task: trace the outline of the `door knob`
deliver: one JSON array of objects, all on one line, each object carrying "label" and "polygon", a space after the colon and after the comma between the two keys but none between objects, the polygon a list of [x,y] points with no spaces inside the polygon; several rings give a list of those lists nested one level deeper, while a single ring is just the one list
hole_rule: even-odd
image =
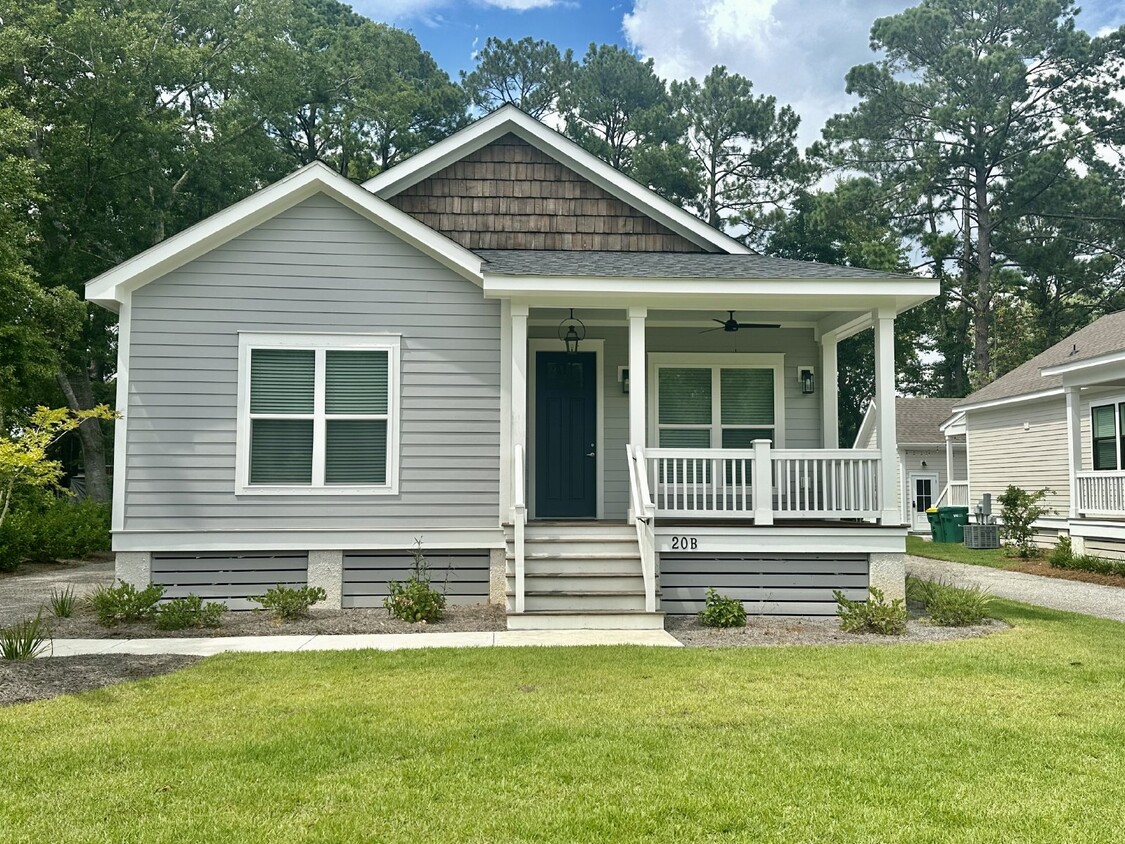
[{"label": "door knob", "polygon": [[596,452],[592,451],[587,453],[586,452],[586,457],[592,458],[596,456]]}]

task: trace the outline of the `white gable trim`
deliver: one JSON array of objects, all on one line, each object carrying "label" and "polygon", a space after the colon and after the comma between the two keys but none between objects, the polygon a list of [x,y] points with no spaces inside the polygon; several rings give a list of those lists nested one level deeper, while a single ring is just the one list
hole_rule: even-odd
[{"label": "white gable trim", "polygon": [[1063,395],[1064,391],[1063,387],[1059,387],[1036,392],[992,400],[981,401],[957,406],[953,412],[963,415],[969,411],[980,410],[1045,399]]},{"label": "white gable trim", "polygon": [[861,423],[852,446],[853,449],[860,449],[863,442],[870,436],[875,425],[875,413],[876,407],[874,399],[868,401]]},{"label": "white gable trim", "polygon": [[129,293],[229,241],[282,212],[319,193],[335,199],[476,284],[482,285],[481,258],[365,190],[321,163],[315,162],[124,262],[88,282],[86,286],[86,298],[115,310]]},{"label": "white gable trim", "polygon": [[370,179],[362,185],[381,199],[388,199],[508,133],[514,134],[628,204],[696,244],[708,250],[731,254],[753,254],[752,250],[623,174],[563,135],[511,105],[505,105],[440,142]]}]

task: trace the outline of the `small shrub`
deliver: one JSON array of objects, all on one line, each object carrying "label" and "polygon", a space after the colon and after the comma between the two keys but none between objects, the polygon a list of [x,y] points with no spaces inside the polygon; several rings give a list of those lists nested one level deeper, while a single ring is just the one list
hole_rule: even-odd
[{"label": "small shrub", "polygon": [[908,598],[921,603],[933,622],[939,626],[958,627],[981,624],[987,616],[992,596],[986,591],[977,587],[967,588],[960,588],[941,580],[930,581],[908,578],[907,585]]},{"label": "small shrub", "polygon": [[57,588],[52,590],[49,600],[49,606],[53,615],[59,618],[68,618],[72,616],[76,607],[77,602],[77,598],[72,588],[68,586],[60,592]]},{"label": "small shrub", "polygon": [[56,498],[44,507],[22,509],[11,516],[12,528],[20,533],[24,552],[29,560],[41,562],[83,558],[95,552],[109,550],[111,546],[110,533],[110,505],[89,500],[75,501],[69,498]]},{"label": "small shrub", "polygon": [[1086,571],[1099,574],[1125,577],[1125,561],[1111,559],[1087,555],[1072,555],[1064,559],[1053,554],[1049,562],[1052,567],[1070,570]]},{"label": "small shrub", "polygon": [[125,583],[115,587],[100,586],[88,599],[99,623],[110,628],[121,622],[133,622],[150,619],[156,614],[157,604],[163,595],[164,588],[156,584],[151,584],[141,591],[130,584]]},{"label": "small shrub", "polygon": [[899,597],[888,603],[883,592],[876,587],[871,587],[869,600],[865,602],[850,601],[838,590],[833,593],[837,603],[837,614],[841,621],[842,628],[845,632],[856,633],[870,632],[885,635],[902,635],[906,629],[907,611],[904,600]]},{"label": "small shrub", "polygon": [[704,608],[698,615],[700,623],[707,627],[728,628],[745,626],[747,617],[745,608],[741,601],[720,595],[715,588],[708,588],[706,595]]},{"label": "small shrub", "polygon": [[1009,486],[1004,494],[996,498],[1002,507],[1001,517],[1003,522],[1001,532],[1005,539],[1011,542],[1018,556],[1022,558],[1029,558],[1036,555],[1037,550],[1032,541],[1034,534],[1033,523],[1043,517],[1052,514],[1053,510],[1040,504],[1051,490],[1044,488],[1032,493],[1015,486]]},{"label": "small shrub", "polygon": [[1073,558],[1073,548],[1071,538],[1066,534],[1061,534],[1058,538],[1056,546],[1051,552],[1048,558],[1049,566],[1060,568],[1067,568],[1070,562]]},{"label": "small shrub", "polygon": [[410,623],[432,623],[438,621],[443,617],[446,604],[446,598],[444,593],[433,588],[430,579],[428,563],[425,557],[420,539],[415,539],[413,574],[405,582],[391,581],[388,586],[390,595],[384,599],[383,605],[391,616]]},{"label": "small shrub", "polygon": [[190,628],[215,628],[220,626],[222,615],[227,611],[227,607],[221,603],[211,602],[204,604],[199,596],[190,593],[187,597],[173,599],[158,607],[155,617],[155,626],[162,630],[178,630]]},{"label": "small shrub", "polygon": [[259,603],[263,609],[269,611],[279,620],[289,620],[306,617],[311,606],[327,598],[327,594],[322,587],[292,587],[278,584],[261,596],[251,596],[249,600]]},{"label": "small shrub", "polygon": [[42,614],[38,613],[34,619],[25,620],[0,630],[0,658],[7,660],[26,660],[35,658],[50,646],[51,641],[48,627],[42,618]]},{"label": "small shrub", "polygon": [[10,517],[0,524],[0,572],[13,572],[26,557],[26,549],[23,532],[17,528],[14,518]]}]

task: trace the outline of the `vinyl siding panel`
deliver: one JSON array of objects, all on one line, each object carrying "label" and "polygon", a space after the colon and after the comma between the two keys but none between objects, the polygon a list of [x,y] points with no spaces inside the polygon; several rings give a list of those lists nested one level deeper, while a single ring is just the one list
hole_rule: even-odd
[{"label": "vinyl siding panel", "polygon": [[[499,505],[500,305],[484,299],[479,288],[333,200],[318,195],[133,293],[125,521],[125,531],[357,530],[497,527]],[[402,335],[400,493],[393,496],[235,496],[238,332],[389,333]]]},{"label": "vinyl siding panel", "polygon": [[1052,518],[1065,518],[1069,508],[1069,482],[1065,404],[1061,396],[1049,399],[969,412],[966,416],[969,466],[970,501],[977,502],[984,493],[990,493],[994,500],[1011,484],[1032,491],[1047,487],[1051,490],[1044,503],[1055,511]]}]

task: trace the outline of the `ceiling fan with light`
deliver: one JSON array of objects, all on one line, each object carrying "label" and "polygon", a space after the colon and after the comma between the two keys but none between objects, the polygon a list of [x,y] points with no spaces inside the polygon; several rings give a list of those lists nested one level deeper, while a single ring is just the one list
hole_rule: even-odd
[{"label": "ceiling fan with light", "polygon": [[719,328],[706,329],[699,333],[707,333],[721,329],[727,332],[737,332],[740,328],[749,329],[764,329],[779,328],[780,324],[742,323],[735,319],[733,310],[728,311],[729,317],[727,320],[713,319],[714,322],[719,323]]}]

